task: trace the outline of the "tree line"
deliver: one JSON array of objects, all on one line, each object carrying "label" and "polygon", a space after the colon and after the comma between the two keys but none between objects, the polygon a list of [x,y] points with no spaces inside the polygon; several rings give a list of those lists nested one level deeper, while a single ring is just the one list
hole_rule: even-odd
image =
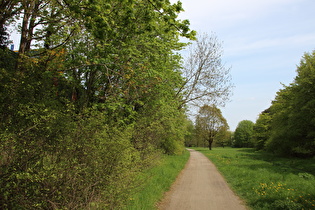
[{"label": "tree line", "polygon": [[194,146],[195,147],[208,147],[210,151],[214,147],[219,147],[232,146],[232,133],[229,129],[229,126],[220,109],[215,104],[209,105],[206,104],[200,107],[194,123],[191,120],[188,129],[191,133],[185,139],[185,145],[188,147]]},{"label": "tree line", "polygon": [[288,85],[283,85],[283,88],[278,91],[270,107],[260,113],[255,123],[249,120],[244,120],[238,123],[235,132],[228,131],[229,127],[219,108],[214,105],[205,105],[200,108],[196,118],[195,123],[190,122],[190,129],[192,134],[185,140],[186,146],[200,146],[212,148],[212,145],[217,146],[247,147],[272,152],[278,155],[283,156],[310,158],[315,157],[315,134],[314,130],[315,116],[315,50],[311,53],[305,53],[297,67],[297,75],[292,83]]},{"label": "tree line", "polygon": [[[172,4],[167,0],[105,0],[96,1],[70,0],[27,0],[23,1],[11,0],[1,0],[0,5],[0,119],[0,209],[78,209],[93,208],[106,209],[121,208],[130,197],[130,193],[145,180],[139,180],[141,172],[154,164],[161,154],[178,154],[183,151],[185,138],[188,138],[190,125],[186,112],[189,104],[197,101],[222,104],[228,97],[230,90],[229,70],[224,68],[220,59],[220,47],[214,36],[196,39],[196,32],[190,29],[188,20],[179,20],[177,16],[183,9],[180,2]],[[188,45],[180,41],[181,36],[194,42],[195,50],[187,60],[190,65],[184,64],[182,56],[178,52]],[[7,47],[10,43],[10,28],[17,25],[20,41],[18,52],[11,51]]]},{"label": "tree line", "polygon": [[310,157],[315,157],[315,126],[315,85],[315,50],[311,53],[305,53],[297,67],[297,75],[292,83],[288,85],[284,85],[283,88],[278,91],[275,98],[269,108],[260,113],[258,118],[255,123],[247,120],[239,122],[234,134],[234,141],[233,145],[237,147],[253,147],[259,150],[266,150],[283,156]]}]

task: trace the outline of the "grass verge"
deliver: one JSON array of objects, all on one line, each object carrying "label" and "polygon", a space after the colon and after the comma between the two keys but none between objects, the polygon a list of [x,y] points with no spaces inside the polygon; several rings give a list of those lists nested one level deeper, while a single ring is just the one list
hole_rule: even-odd
[{"label": "grass verge", "polygon": [[185,150],[185,152],[181,155],[164,155],[158,165],[144,172],[142,179],[146,181],[143,186],[134,193],[125,209],[132,210],[145,210],[156,209],[156,203],[162,198],[164,193],[170,189],[170,187],[180,172],[184,167],[188,160],[189,156],[189,152]]},{"label": "grass verge", "polygon": [[252,149],[222,148],[215,148],[211,151],[205,148],[193,148],[203,153],[216,165],[218,169],[225,178],[231,187],[247,204],[251,209],[286,209],[290,210],[305,209],[315,209],[315,160],[313,159],[281,158],[265,152],[257,152]]}]

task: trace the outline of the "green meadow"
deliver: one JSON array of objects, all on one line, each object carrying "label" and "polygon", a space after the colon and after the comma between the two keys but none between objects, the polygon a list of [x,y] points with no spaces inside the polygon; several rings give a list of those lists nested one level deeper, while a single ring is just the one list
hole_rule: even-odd
[{"label": "green meadow", "polygon": [[215,165],[228,182],[230,186],[238,196],[245,201],[247,206],[253,209],[286,209],[290,210],[307,209],[315,209],[315,159],[285,158],[276,156],[272,154],[264,152],[256,151],[252,149],[236,148],[215,148],[210,151],[205,148],[193,148],[201,152],[209,158]]}]

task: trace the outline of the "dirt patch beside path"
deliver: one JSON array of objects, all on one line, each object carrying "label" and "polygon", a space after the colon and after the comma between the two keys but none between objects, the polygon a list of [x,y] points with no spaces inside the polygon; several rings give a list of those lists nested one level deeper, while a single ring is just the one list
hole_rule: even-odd
[{"label": "dirt patch beside path", "polygon": [[189,149],[190,153],[190,159],[172,186],[170,191],[165,194],[165,196],[158,206],[159,210],[245,210],[246,208],[242,203],[242,202],[232,191],[214,165],[209,159],[199,152]]}]

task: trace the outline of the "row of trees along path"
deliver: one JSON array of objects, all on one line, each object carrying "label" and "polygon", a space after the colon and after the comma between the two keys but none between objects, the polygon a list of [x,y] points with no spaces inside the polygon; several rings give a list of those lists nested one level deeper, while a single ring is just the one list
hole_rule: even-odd
[{"label": "row of trees along path", "polygon": [[166,210],[172,210],[176,209],[187,210],[191,210],[195,209],[201,210],[205,209],[222,210],[227,210],[231,209],[236,210],[245,210],[246,208],[242,203],[242,202],[232,191],[214,165],[209,159],[199,152],[189,149],[190,153],[190,158],[187,164],[171,188],[171,189],[165,196],[159,205],[159,209]]}]

